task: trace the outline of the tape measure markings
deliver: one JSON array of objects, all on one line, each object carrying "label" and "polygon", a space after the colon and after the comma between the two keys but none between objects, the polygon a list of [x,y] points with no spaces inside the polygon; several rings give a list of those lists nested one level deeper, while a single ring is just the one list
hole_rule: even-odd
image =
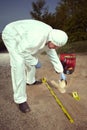
[{"label": "tape measure markings", "polygon": [[61,108],[62,110],[65,114],[71,123],[75,122],[74,121],[73,119],[65,108],[61,102],[58,98],[53,90],[49,85],[47,82],[46,78],[44,78],[43,77],[42,82],[45,83],[50,92],[55,99],[57,103]]}]

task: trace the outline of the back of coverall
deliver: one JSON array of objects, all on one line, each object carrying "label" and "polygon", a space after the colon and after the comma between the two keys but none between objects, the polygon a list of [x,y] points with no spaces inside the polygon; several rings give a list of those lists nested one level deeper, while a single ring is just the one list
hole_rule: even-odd
[{"label": "back of coverall", "polygon": [[[26,87],[26,82],[30,84],[34,83],[35,81],[35,74],[36,70],[35,66],[38,62],[38,59],[33,55],[45,46],[45,45],[48,41],[48,36],[50,32],[52,29],[52,27],[42,22],[35,20],[22,20],[14,22],[13,22],[7,25],[3,31],[2,34],[2,38],[8,50],[10,58],[11,72],[12,79],[12,83],[14,95],[14,102],[18,104],[25,102],[27,100]],[[64,71],[61,63],[59,59],[55,50],[56,49],[49,49],[47,46],[47,53],[54,67],[55,71],[59,73]],[[27,73],[25,73],[25,65],[27,68]]]}]

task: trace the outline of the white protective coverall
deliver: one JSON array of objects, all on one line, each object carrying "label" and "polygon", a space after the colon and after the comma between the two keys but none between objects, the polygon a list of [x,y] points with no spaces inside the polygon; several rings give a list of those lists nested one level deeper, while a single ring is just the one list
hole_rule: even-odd
[{"label": "white protective coverall", "polygon": [[[52,29],[52,27],[42,22],[35,20],[20,20],[22,21],[18,21],[8,24],[5,28],[2,33],[2,38],[8,50],[10,56],[11,72],[13,88],[14,96],[14,101],[19,104],[24,102],[27,100],[26,89],[26,82],[30,84],[34,83],[35,81],[35,74],[36,70],[35,66],[38,62],[38,59],[34,57],[34,54],[44,47],[45,45],[48,41],[48,35],[49,33]],[[61,63],[59,59],[55,50],[56,49],[49,49],[48,47],[47,52],[47,53],[54,67],[55,71],[59,73],[64,71]],[[25,69],[25,65],[27,68],[27,75],[26,77]]]}]

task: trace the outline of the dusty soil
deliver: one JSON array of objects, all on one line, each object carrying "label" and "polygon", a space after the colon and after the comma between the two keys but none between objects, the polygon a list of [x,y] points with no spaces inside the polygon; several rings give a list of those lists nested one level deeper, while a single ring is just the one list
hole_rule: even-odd
[{"label": "dusty soil", "polygon": [[[77,54],[76,61],[76,67],[74,73],[70,75],[67,75],[67,78],[68,84],[66,93],[62,94],[56,89],[52,87],[53,91],[55,91],[56,94],[73,119],[75,123],[70,123],[70,121],[63,112],[62,110],[56,102],[55,100],[48,89],[45,84],[44,84],[37,86],[26,86],[27,88],[28,102],[30,106],[31,110],[31,112],[26,114],[21,113],[16,105],[13,100],[13,96],[11,79],[10,68],[9,59],[9,55],[5,53],[6,54],[0,54],[0,130],[87,130],[87,54]],[[53,80],[57,81],[59,77],[59,75],[55,73],[53,68],[47,56],[48,55],[39,55],[40,60],[42,64],[42,68],[37,70],[37,71],[36,75],[37,79],[45,77],[50,81]],[[79,102],[72,97],[72,92],[75,92],[73,91],[78,92],[80,98]]]}]

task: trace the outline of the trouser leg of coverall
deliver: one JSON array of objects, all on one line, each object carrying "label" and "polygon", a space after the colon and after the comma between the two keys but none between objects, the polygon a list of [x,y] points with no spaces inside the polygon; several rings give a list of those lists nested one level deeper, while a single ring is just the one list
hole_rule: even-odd
[{"label": "trouser leg of coverall", "polygon": [[7,48],[9,52],[10,58],[11,69],[12,83],[14,95],[14,102],[20,104],[18,103],[22,103],[26,101],[27,99],[26,90],[26,86],[25,71],[24,61],[23,59],[17,52],[17,46],[18,42],[15,40],[15,36],[11,35],[12,34],[14,33],[13,29],[11,32],[10,29],[8,29],[4,31],[2,35],[3,40],[5,44],[5,45]]},{"label": "trouser leg of coverall", "polygon": [[25,81],[29,84],[33,84],[36,80],[35,79],[36,70],[35,66],[32,66],[27,64],[26,67],[26,80],[28,81]]},{"label": "trouser leg of coverall", "polygon": [[26,83],[25,72],[25,68],[24,59],[18,54],[11,52],[13,53],[10,53],[11,67],[12,82],[13,86],[14,95],[14,99],[15,103],[19,103],[18,104],[25,102],[27,100],[26,89]]}]

